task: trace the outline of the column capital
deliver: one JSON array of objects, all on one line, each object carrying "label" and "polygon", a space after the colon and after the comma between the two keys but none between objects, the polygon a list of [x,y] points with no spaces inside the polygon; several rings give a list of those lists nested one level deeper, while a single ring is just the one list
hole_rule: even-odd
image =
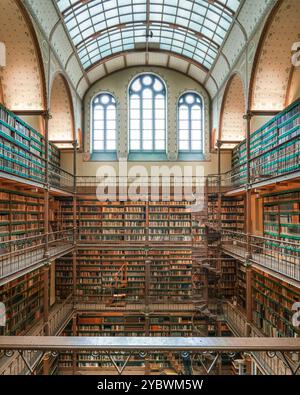
[{"label": "column capital", "polygon": [[45,120],[49,120],[52,119],[52,114],[51,114],[49,109],[47,110],[45,110],[42,114],[42,115]]},{"label": "column capital", "polygon": [[222,144],[222,141],[221,140],[217,140],[216,142],[216,146],[217,148],[221,148]]},{"label": "column capital", "polygon": [[251,120],[252,116],[253,118],[253,113],[249,110],[243,115],[243,119],[247,120]]},{"label": "column capital", "polygon": [[44,270],[50,269],[48,268],[50,267],[51,263],[49,260],[50,256],[49,251],[46,251],[44,254],[44,258],[48,259],[46,261],[43,266]]}]

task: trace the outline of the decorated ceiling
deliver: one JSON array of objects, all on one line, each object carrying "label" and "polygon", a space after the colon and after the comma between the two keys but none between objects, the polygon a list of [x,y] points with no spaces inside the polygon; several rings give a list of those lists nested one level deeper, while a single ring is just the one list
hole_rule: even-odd
[{"label": "decorated ceiling", "polygon": [[128,0],[96,0],[83,2],[76,0],[57,0],[57,4],[62,15],[72,41],[75,46],[82,64],[85,69],[106,58],[121,52],[151,48],[178,54],[193,60],[206,68],[210,69],[215,59],[234,18],[236,12],[240,4],[240,0],[203,1],[153,0],[138,0],[129,2]]},{"label": "decorated ceiling", "polygon": [[136,65],[163,66],[182,72],[203,84],[213,98],[226,80],[232,68],[256,27],[274,4],[275,0],[122,0],[23,0],[26,6],[37,22],[48,39],[60,62],[65,69],[74,88],[81,97],[94,82],[117,70]]}]

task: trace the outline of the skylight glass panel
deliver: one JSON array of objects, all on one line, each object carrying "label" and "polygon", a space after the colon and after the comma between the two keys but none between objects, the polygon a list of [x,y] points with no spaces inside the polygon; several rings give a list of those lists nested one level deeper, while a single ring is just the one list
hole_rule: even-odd
[{"label": "skylight glass panel", "polygon": [[[136,43],[159,43],[162,50],[174,52],[201,63],[205,67],[210,68],[232,22],[234,15],[240,4],[240,0],[220,0],[216,2],[210,2],[202,0],[189,1],[165,0],[150,0],[149,9],[149,16],[146,0],[98,0],[83,1],[75,0],[51,0],[56,2],[61,12],[72,40],[78,51],[79,56],[85,68],[113,53],[119,52],[134,48]],[[147,28],[153,36],[147,38]]]}]

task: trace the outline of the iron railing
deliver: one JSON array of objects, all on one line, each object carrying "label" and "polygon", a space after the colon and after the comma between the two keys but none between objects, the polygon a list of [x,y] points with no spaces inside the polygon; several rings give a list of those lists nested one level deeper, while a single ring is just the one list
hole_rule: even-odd
[{"label": "iron railing", "polygon": [[[247,319],[244,313],[243,313],[235,306],[228,302],[225,302],[223,306],[224,317],[229,326],[237,336],[244,337],[262,338],[263,334],[255,327],[247,322]],[[271,375],[288,375],[292,373],[291,369],[286,363],[282,355],[274,353],[252,352],[251,354],[254,359],[263,371],[266,374]],[[289,363],[295,370],[295,364],[289,357]]]},{"label": "iron railing", "polygon": [[1,254],[0,259],[0,281],[16,273],[23,274],[24,270],[35,267],[36,268],[42,265],[43,262],[50,258],[59,256],[72,246],[73,236],[73,228],[67,230],[52,232],[48,234],[48,247],[49,257],[44,256],[46,244],[46,234],[1,242],[0,247]]},{"label": "iron railing", "polygon": [[[44,139],[41,135],[40,138],[41,142],[35,147],[34,151],[19,141],[14,139],[5,133],[1,133],[0,138],[0,171],[38,183],[43,185],[45,181],[46,164],[45,153],[45,144]],[[74,175],[62,169],[50,161],[49,162],[49,182],[50,186],[72,192],[74,187]],[[49,154],[52,146],[49,142]]]},{"label": "iron railing", "polygon": [[247,166],[249,166],[250,177],[249,182],[253,184],[263,181],[271,181],[280,176],[287,175],[291,175],[296,172],[300,172],[300,142],[299,135],[295,135],[290,139],[279,144],[257,155],[251,157],[248,162],[234,166],[231,170],[222,174],[222,186],[228,189],[238,188],[247,185]]},{"label": "iron railing", "polygon": [[74,175],[59,167],[51,163],[49,163],[49,182],[50,186],[56,188],[71,192],[74,192]]},{"label": "iron railing", "polygon": [[[43,353],[39,351],[35,352],[28,350],[21,354],[17,352],[12,354],[6,353],[6,355],[2,354],[0,361],[0,375],[9,375],[32,374],[43,359]],[[48,324],[50,336],[58,335],[69,322],[74,311],[72,300],[72,296],[70,296],[61,303],[56,303],[54,307],[50,311]],[[44,325],[43,321],[40,321],[25,334],[27,338],[33,337],[34,339],[37,337],[43,336],[44,332]],[[17,337],[11,337],[12,339]]]},{"label": "iron railing", "polygon": [[[284,362],[286,369],[283,374],[297,374],[300,367],[299,359],[300,345],[299,339],[290,338],[236,337],[232,338],[224,337],[138,337],[61,337],[25,336],[9,337],[2,336],[0,340],[0,348],[7,355],[16,355],[29,365],[27,358],[28,352],[39,352],[40,360],[67,353],[85,353],[95,359],[104,353],[110,360],[112,365],[116,370],[118,374],[122,374],[131,359],[145,361],[154,353],[172,353],[194,364],[198,362],[204,367],[207,374],[211,373],[224,356],[231,358],[244,353],[250,354],[255,353],[265,354],[270,358],[279,358]],[[289,363],[292,355],[294,359],[298,358],[296,365]]]},{"label": "iron railing", "polygon": [[[300,281],[300,248],[298,243],[283,240],[274,238],[251,235],[249,235],[250,261],[295,280]],[[224,250],[244,260],[246,258],[247,248],[247,236],[245,233],[222,230],[222,241]]]}]

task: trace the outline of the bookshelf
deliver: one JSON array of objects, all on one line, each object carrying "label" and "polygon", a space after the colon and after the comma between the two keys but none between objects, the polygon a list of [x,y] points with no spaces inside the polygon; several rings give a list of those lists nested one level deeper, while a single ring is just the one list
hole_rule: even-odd
[{"label": "bookshelf", "polygon": [[36,270],[0,287],[0,299],[6,306],[6,327],[0,327],[0,334],[2,330],[2,335],[22,335],[34,324],[41,318],[43,298],[43,287],[42,270]]},{"label": "bookshelf", "polygon": [[[279,175],[299,170],[300,168],[300,162],[299,158],[300,152],[300,99],[298,99],[280,113],[250,135],[250,177],[252,182],[258,181]],[[247,183],[246,170],[246,142],[245,140],[233,149],[232,160],[232,165],[233,185],[239,185]]]},{"label": "bookshelf", "polygon": [[[80,313],[77,317],[77,321],[76,332],[78,336],[147,336],[145,335],[162,337],[171,336],[182,336],[180,337],[192,336],[193,332],[192,321],[192,314],[184,312],[158,313],[151,313],[147,322],[145,315],[138,312],[99,312],[95,313]],[[151,352],[147,357],[147,362],[151,372],[161,371],[165,369],[173,369],[174,373],[178,372],[182,370],[182,361],[179,354],[169,353],[161,353]],[[97,355],[93,355],[83,352],[76,354],[76,365],[78,370],[92,370],[97,368],[114,370],[113,365],[111,361],[105,353],[100,353]],[[60,355],[59,366],[62,371],[67,370],[72,368],[72,355],[66,353]],[[145,369],[146,359],[141,358],[136,354],[131,357],[128,366],[131,367]],[[68,336],[72,334],[71,322],[64,331],[63,336]],[[123,354],[117,353],[115,361],[121,364],[124,359]]]},{"label": "bookshelf", "polygon": [[218,284],[220,292],[223,298],[229,299],[234,297],[236,292],[237,272],[237,260],[233,259],[226,255],[222,254],[221,259],[221,272],[219,284]]},{"label": "bookshelf", "polygon": [[300,240],[300,189],[294,189],[290,190],[280,191],[269,194],[263,194],[264,216],[264,234],[268,236],[279,237],[288,241],[295,241]]},{"label": "bookshelf", "polygon": [[[42,134],[37,131],[2,105],[0,103],[0,171],[8,173],[38,182],[44,182],[45,170],[45,140]],[[59,151],[51,142],[49,145],[49,162],[59,168],[60,164],[60,155]],[[54,182],[60,179],[58,174],[52,176],[51,180]]]},{"label": "bookshelf", "polygon": [[[203,239],[203,231],[192,217],[192,215],[187,209],[190,203],[184,201],[180,202],[173,201],[167,202],[133,202],[129,201],[123,202],[100,202],[96,197],[90,196],[80,196],[77,203],[78,209],[78,220],[80,232],[79,237],[80,241],[92,243],[104,241],[117,242],[125,241],[126,242],[143,242],[147,241],[152,242],[168,241],[175,242],[189,242]],[[71,202],[69,208],[71,214]]]},{"label": "bookshelf", "polygon": [[147,259],[150,266],[150,299],[153,301],[165,302],[170,301],[186,301],[190,299],[192,295],[192,274],[193,270],[192,251],[191,249],[169,249],[155,249],[150,250]]},{"label": "bookshelf", "polygon": [[235,185],[242,185],[246,184],[247,180],[247,162],[246,141],[244,140],[235,147],[232,151],[231,167],[232,169],[232,183]]},{"label": "bookshelf", "polygon": [[[244,230],[244,224],[245,202],[243,196],[229,197],[222,194],[221,199],[221,226],[222,230],[236,231],[243,232]],[[218,202],[218,195],[215,193],[210,193],[208,196],[208,224],[214,228],[218,228],[219,211]]]},{"label": "bookshelf", "polygon": [[68,197],[59,197],[59,199],[55,199],[52,203],[53,211],[54,214],[51,221],[51,226],[53,230],[69,230],[73,228],[73,217],[74,219],[73,210],[73,200]]},{"label": "bookshelf", "polygon": [[[44,232],[44,198],[42,194],[36,193],[29,193],[14,189],[8,189],[0,188],[0,243],[1,253],[4,253],[40,243],[41,239],[33,239],[27,240],[24,238],[42,235]],[[14,240],[17,242],[9,245],[5,243],[10,240]]]},{"label": "bookshelf", "polygon": [[77,202],[78,210],[78,219],[80,232],[78,240],[88,242],[109,241],[113,242],[126,241],[146,241],[146,202],[100,202],[96,197],[88,196],[84,198],[81,195]]},{"label": "bookshelf", "polygon": [[237,267],[236,278],[237,276],[236,289],[236,298],[237,304],[241,310],[245,311],[246,309],[246,268],[244,265],[238,264]]},{"label": "bookshelf", "polygon": [[252,287],[253,299],[253,319],[255,324],[266,336],[279,337],[298,337],[300,333],[299,329],[295,328],[292,324],[292,316],[293,314],[292,307],[294,303],[299,301],[300,295],[299,289],[290,284],[284,282],[258,270],[253,270],[253,277]]},{"label": "bookshelf", "polygon": [[[167,249],[157,248],[147,249],[139,247],[133,248],[115,246],[114,250],[101,248],[90,249],[82,247],[78,248],[76,259],[77,265],[77,295],[88,301],[94,300],[113,303],[118,301],[139,303],[145,301],[146,265],[149,265],[149,297],[151,301],[168,302],[166,301],[179,302],[190,300],[192,293],[192,250],[180,248],[174,249]],[[67,255],[56,260],[56,283],[57,297],[64,299],[72,290],[72,255]]]}]

